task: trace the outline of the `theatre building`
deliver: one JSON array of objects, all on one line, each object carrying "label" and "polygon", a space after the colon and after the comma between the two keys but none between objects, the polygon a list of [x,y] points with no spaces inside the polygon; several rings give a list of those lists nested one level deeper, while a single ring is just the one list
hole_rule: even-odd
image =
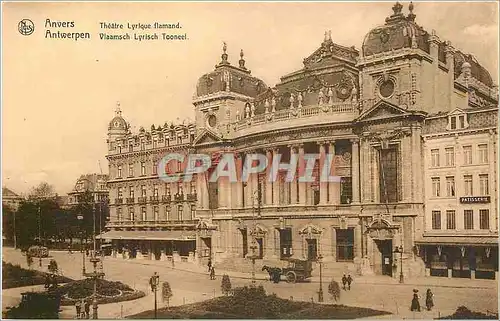
[{"label": "theatre building", "polygon": [[[276,86],[268,86],[249,70],[242,49],[237,63],[233,63],[225,43],[219,64],[198,79],[194,100],[195,120],[193,124],[169,125],[133,134],[120,113],[110,123],[108,138],[110,173],[111,218],[105,238],[111,239],[115,247],[114,256],[183,260],[205,265],[210,256],[220,269],[249,269],[249,257],[257,256],[257,264],[279,265],[289,257],[324,262],[324,268],[343,272],[397,276],[402,268],[405,276],[436,275],[435,250],[447,255],[446,277],[455,265],[447,251],[477,258],[488,249],[488,260],[475,261],[475,277],[480,269],[498,271],[498,266],[490,264],[497,254],[497,245],[490,242],[497,236],[496,177],[496,120],[498,94],[488,73],[472,56],[461,52],[417,24],[412,3],[406,15],[398,2],[382,25],[367,32],[361,49],[334,43],[332,32],[326,32],[317,49],[303,59],[303,67],[284,75]],[[209,182],[222,153],[233,153],[238,168],[257,153],[265,155],[270,164],[279,157],[280,163],[288,163],[293,155],[316,154],[334,154],[335,174],[341,178],[335,182],[288,180],[286,170],[279,171],[275,181],[268,180],[269,171],[251,175],[247,181],[232,182],[225,178]],[[213,165],[206,173],[194,176],[190,182],[166,183],[158,178],[156,165],[165,154],[173,152],[209,154]],[[431,228],[438,210],[444,227],[446,213],[452,209],[456,214],[454,229]],[[455,176],[454,195],[446,197],[445,183],[450,176]],[[464,211],[472,211],[474,222],[470,230],[463,227]],[[448,147],[455,147],[454,164],[444,167]],[[463,164],[464,147],[472,147],[473,163]],[[440,177],[440,195],[431,196],[433,177]],[[434,167],[431,162],[437,148],[443,163]],[[318,177],[324,161],[317,160],[312,175]],[[465,190],[465,179],[471,177],[473,190]],[[187,164],[169,164],[181,173]],[[480,149],[489,158],[477,159]],[[459,275],[466,275],[463,263]]]}]

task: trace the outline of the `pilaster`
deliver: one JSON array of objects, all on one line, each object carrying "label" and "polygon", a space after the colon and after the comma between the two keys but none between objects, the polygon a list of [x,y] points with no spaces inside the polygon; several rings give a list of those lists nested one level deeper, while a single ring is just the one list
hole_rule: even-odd
[{"label": "pilaster", "polygon": [[[296,171],[293,177],[293,180],[290,185],[291,185],[291,204],[297,204],[297,180],[297,171]],[[292,146],[290,146],[290,151],[291,159],[296,153],[296,147]]]},{"label": "pilaster", "polygon": [[[305,168],[304,149],[303,145],[300,145],[298,149],[299,151],[299,173],[298,178],[299,178],[305,174]],[[302,182],[298,182],[299,188],[299,204],[302,205],[306,205],[306,183]]]},{"label": "pilaster", "polygon": [[325,142],[321,142],[320,144],[319,142],[319,152],[320,156],[319,163],[319,177],[320,199],[320,205],[326,205],[327,203],[328,197],[327,192],[328,194],[328,182],[325,180],[329,177],[327,173],[326,177],[322,177],[323,168],[326,163],[326,149]]},{"label": "pilaster", "polygon": [[359,140],[357,139],[353,139],[351,140],[352,146],[352,157],[351,162],[352,169],[351,173],[352,179],[352,197],[353,195],[352,203],[357,205],[360,201],[359,194],[360,196],[359,179],[359,169],[360,165],[359,160]]}]

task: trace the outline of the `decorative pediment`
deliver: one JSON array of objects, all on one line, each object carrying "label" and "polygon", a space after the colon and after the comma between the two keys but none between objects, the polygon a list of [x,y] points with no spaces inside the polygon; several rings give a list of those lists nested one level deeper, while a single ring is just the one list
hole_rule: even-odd
[{"label": "decorative pediment", "polygon": [[395,234],[399,227],[392,224],[388,221],[384,219],[375,220],[368,226],[367,231],[371,238],[377,240],[388,240],[393,238]]},{"label": "decorative pediment", "polygon": [[254,236],[255,237],[263,236],[268,233],[268,232],[267,228],[266,228],[260,224],[256,224],[254,228],[250,231],[250,235]]},{"label": "decorative pediment", "polygon": [[367,132],[363,133],[363,138],[368,141],[377,142],[381,144],[383,148],[388,148],[390,141],[398,140],[406,136],[411,136],[411,129],[407,127],[402,127],[400,128],[389,129],[381,132]]},{"label": "decorative pediment", "polygon": [[328,65],[345,64],[345,62],[355,63],[358,56],[359,55],[357,51],[354,47],[345,47],[334,43],[331,38],[331,31],[325,34],[325,38],[323,42],[320,47],[316,50],[308,57],[304,59],[303,63],[306,68],[311,68],[318,67],[324,65]]},{"label": "decorative pediment", "polygon": [[313,224],[309,223],[301,229],[299,231],[299,235],[305,235],[306,237],[310,237],[317,236],[321,234],[322,234],[323,230],[319,227]]},{"label": "decorative pediment", "polygon": [[461,115],[465,114],[465,111],[461,110],[463,109],[457,108],[455,109],[448,114],[448,116],[454,116]]},{"label": "decorative pediment", "polygon": [[206,220],[200,220],[196,226],[196,229],[199,230],[215,230],[217,229],[217,225],[213,224],[210,222]]},{"label": "decorative pediment", "polygon": [[362,113],[356,120],[357,122],[384,119],[399,117],[411,114],[411,113],[403,109],[388,101],[384,100],[380,100],[371,108]]},{"label": "decorative pediment", "polygon": [[208,129],[204,129],[202,133],[196,137],[193,143],[194,145],[211,144],[218,143],[222,142],[222,138],[218,135],[212,131]]}]

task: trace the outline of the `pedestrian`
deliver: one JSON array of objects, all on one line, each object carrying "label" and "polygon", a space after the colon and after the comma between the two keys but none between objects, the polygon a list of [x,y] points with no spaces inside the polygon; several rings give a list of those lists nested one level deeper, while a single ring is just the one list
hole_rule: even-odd
[{"label": "pedestrian", "polygon": [[426,296],[426,307],[428,311],[431,311],[434,305],[433,300],[433,294],[430,289],[427,289]]},{"label": "pedestrian", "polygon": [[72,254],[72,251],[70,243],[68,246],[68,253],[71,254]]},{"label": "pedestrian", "polygon": [[418,290],[416,289],[414,289],[413,292],[414,292],[412,301],[411,302],[411,311],[416,311],[420,312],[421,310],[419,300]]},{"label": "pedestrian", "polygon": [[211,258],[209,258],[207,266],[208,266],[208,272],[211,272],[212,265],[212,261]]},{"label": "pedestrian", "polygon": [[348,290],[352,289],[351,288],[351,284],[353,280],[350,274],[349,274],[347,278]]},{"label": "pedestrian", "polygon": [[86,255],[88,258],[89,254],[89,249],[86,249]]},{"label": "pedestrian", "polygon": [[90,302],[91,301],[87,300],[84,305],[85,314],[85,318],[88,319],[90,318]]},{"label": "pedestrian", "polygon": [[344,273],[342,279],[343,289],[346,290],[346,288],[347,278],[345,274]]},{"label": "pedestrian", "polygon": [[210,278],[211,280],[215,280],[215,270],[213,266],[212,265],[210,272]]},{"label": "pedestrian", "polygon": [[81,301],[77,301],[75,305],[76,311],[76,315],[77,319],[79,319],[81,315]]}]

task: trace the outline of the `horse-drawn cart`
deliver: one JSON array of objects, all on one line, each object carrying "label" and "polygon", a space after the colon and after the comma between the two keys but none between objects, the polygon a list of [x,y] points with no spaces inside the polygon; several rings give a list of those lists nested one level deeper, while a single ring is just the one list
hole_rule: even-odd
[{"label": "horse-drawn cart", "polygon": [[282,275],[288,283],[302,282],[311,277],[312,273],[312,262],[307,260],[293,259],[288,259],[285,261],[286,266],[282,268],[265,266],[261,269],[268,271],[270,276],[270,280],[278,283]]}]

